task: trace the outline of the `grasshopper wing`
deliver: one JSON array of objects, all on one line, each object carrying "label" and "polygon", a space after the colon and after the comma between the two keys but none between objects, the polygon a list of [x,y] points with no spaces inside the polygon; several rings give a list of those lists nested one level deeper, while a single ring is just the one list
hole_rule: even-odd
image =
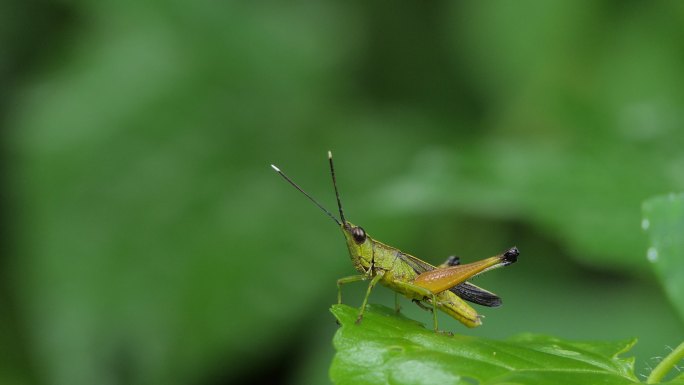
[{"label": "grasshopper wing", "polygon": [[502,303],[502,299],[495,294],[466,281],[450,289],[450,291],[467,301],[484,306],[491,307],[499,307]]},{"label": "grasshopper wing", "polygon": [[397,250],[397,257],[407,264],[418,274],[419,274],[436,269],[434,268],[436,267],[424,261],[409,254],[404,253]]},{"label": "grasshopper wing", "polygon": [[[494,307],[500,306],[502,302],[500,298],[495,294],[466,281],[464,281],[449,289],[449,290],[463,299],[483,306]],[[460,265],[460,258],[456,256],[449,257],[445,263],[436,268],[436,267],[411,255],[403,253],[398,253],[398,256],[412,267],[416,273],[420,275],[424,273]]]}]

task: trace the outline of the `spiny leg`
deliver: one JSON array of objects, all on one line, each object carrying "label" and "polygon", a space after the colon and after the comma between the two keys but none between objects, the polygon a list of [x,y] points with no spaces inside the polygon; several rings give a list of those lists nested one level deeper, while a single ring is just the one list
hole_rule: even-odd
[{"label": "spiny leg", "polygon": [[341,286],[344,284],[356,282],[365,280],[369,279],[369,275],[353,275],[355,276],[350,276],[341,278],[337,280],[338,294],[338,304],[341,304]]},{"label": "spiny leg", "polygon": [[414,299],[411,301],[417,305],[417,306],[426,311],[428,311],[432,312],[433,310],[433,309],[424,305],[420,300]]},{"label": "spiny leg", "polygon": [[400,313],[401,307],[399,303],[399,297],[397,292],[395,292],[395,311],[398,315]]},{"label": "spiny leg", "polygon": [[368,286],[367,290],[366,295],[361,306],[361,308],[356,321],[357,325],[362,320],[366,305],[371,292],[373,288],[382,277],[383,277],[384,273],[378,273],[371,281]]}]

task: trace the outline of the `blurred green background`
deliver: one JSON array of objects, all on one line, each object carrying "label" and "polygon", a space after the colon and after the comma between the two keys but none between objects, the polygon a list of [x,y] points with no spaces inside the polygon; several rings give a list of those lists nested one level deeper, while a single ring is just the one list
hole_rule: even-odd
[{"label": "blurred green background", "polygon": [[[202,1],[136,2],[7,1],[0,4],[0,111],[3,128],[3,236],[0,260],[0,384],[222,384],[235,383],[326,384],[336,325],[327,308],[336,301],[336,279],[354,273],[339,229],[268,167],[273,162],[330,209],[335,207],[325,151],[334,150],[341,193],[348,219],[364,227],[371,236],[435,264],[456,253],[467,263],[517,245],[521,251],[519,263],[475,280],[504,298],[501,309],[477,309],[487,317],[481,329],[469,330],[441,314],[441,325],[454,332],[498,338],[522,332],[546,333],[575,340],[640,338],[635,350],[638,374],[684,338],[683,313],[668,302],[646,259],[647,240],[641,229],[640,203],[651,195],[684,190],[684,3],[627,1],[415,2],[232,2]],[[344,302],[359,306],[364,284],[345,286]],[[431,316],[404,300],[407,315],[429,325]],[[393,305],[393,293],[379,287],[370,302]]]}]

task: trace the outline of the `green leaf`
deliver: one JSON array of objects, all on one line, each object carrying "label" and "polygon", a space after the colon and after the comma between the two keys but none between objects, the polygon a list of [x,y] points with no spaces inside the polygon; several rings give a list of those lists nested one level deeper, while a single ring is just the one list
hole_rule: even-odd
[{"label": "green leaf", "polygon": [[672,304],[676,307],[681,318],[684,319],[684,266],[681,262],[684,255],[684,239],[682,235],[684,231],[684,194],[671,194],[652,198],[644,202],[642,227],[648,232],[650,243],[646,257],[653,267]]},{"label": "green leaf", "polygon": [[461,335],[452,336],[437,334],[418,323],[395,313],[391,309],[376,305],[369,306],[360,325],[355,323],[358,310],[345,305],[334,305],[331,310],[342,325],[335,336],[334,345],[337,351],[330,372],[333,382],[337,384],[530,384],[630,384],[638,382],[634,374],[634,359],[617,357],[634,346],[636,340],[616,342],[584,342],[566,341],[547,336],[527,334],[500,341]]},{"label": "green leaf", "polygon": [[681,374],[667,384],[676,385],[684,384],[684,374]]}]

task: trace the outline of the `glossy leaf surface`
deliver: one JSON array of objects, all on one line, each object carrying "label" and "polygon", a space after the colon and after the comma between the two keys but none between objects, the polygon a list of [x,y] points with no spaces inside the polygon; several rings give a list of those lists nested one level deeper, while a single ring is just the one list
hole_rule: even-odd
[{"label": "glossy leaf surface", "polygon": [[337,384],[537,384],[563,383],[567,385],[578,384],[630,384],[638,382],[633,371],[634,359],[619,356],[631,348],[636,341],[604,342],[588,342],[566,341],[547,336],[527,334],[500,341],[463,335],[450,335],[436,334],[416,322],[401,316],[395,315],[393,310],[375,305],[369,307],[361,324],[355,324],[357,309],[342,305],[335,305],[331,310],[342,325],[333,342],[337,350],[330,372],[332,380]]}]

